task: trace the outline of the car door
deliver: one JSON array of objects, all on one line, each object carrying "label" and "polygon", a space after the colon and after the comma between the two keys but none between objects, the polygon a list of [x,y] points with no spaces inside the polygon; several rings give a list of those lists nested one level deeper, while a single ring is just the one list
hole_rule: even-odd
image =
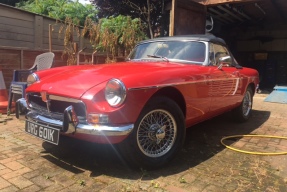
[{"label": "car door", "polygon": [[233,106],[238,103],[240,99],[241,91],[242,84],[239,69],[234,64],[233,57],[225,46],[218,44],[210,43],[209,50],[209,57],[210,61],[211,73],[210,75],[212,80],[212,83],[210,91],[211,100],[211,104],[210,113],[220,113],[229,109]]}]

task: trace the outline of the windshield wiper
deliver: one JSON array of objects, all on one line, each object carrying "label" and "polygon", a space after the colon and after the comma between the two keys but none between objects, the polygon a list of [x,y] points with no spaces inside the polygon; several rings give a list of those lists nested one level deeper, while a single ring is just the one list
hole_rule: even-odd
[{"label": "windshield wiper", "polygon": [[166,57],[161,56],[157,55],[147,55],[148,57],[155,58],[160,58],[164,60],[165,61],[169,62],[169,59]]}]

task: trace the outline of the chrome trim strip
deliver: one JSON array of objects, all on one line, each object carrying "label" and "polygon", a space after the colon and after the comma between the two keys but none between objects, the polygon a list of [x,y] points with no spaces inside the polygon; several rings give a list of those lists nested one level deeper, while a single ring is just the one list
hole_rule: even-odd
[{"label": "chrome trim strip", "polygon": [[235,95],[236,91],[237,92],[239,84],[240,78],[237,78],[236,81],[236,85],[233,93],[231,94],[234,95]]},{"label": "chrome trim strip", "polygon": [[71,102],[76,103],[80,103],[83,101],[76,99],[70,98],[54,95],[49,95],[49,99],[53,100],[62,101]]},{"label": "chrome trim strip", "polygon": [[[60,96],[47,94],[48,95],[50,100],[64,101],[67,102],[79,103],[83,101],[77,99],[64,97]],[[31,92],[32,93],[27,93],[27,94],[32,96],[35,97],[41,98],[42,97],[39,93]]]},{"label": "chrome trim strip", "polygon": [[[155,89],[168,86],[168,85],[163,85],[161,86],[152,86],[146,87],[132,88],[128,88],[129,91],[138,90],[152,89]],[[172,86],[174,85],[169,85],[171,86]]]},{"label": "chrome trim strip", "polygon": [[[212,82],[226,80],[224,81],[229,80],[238,80],[238,77],[234,77],[236,78],[224,79],[226,78],[218,79],[209,79],[198,81],[192,81],[176,83],[169,84],[155,85],[150,86],[146,87],[133,87],[127,89],[130,91],[136,90],[151,89],[156,89],[164,87],[169,87],[181,85],[185,85],[199,83]],[[239,78],[242,79],[242,77]]]},{"label": "chrome trim strip", "polygon": [[[224,81],[229,80],[238,80],[238,77],[234,78],[230,78],[226,79],[225,78],[219,79],[209,79],[197,81],[182,82],[178,83],[168,84],[156,85],[145,87],[143,87],[133,88],[134,87],[128,88],[129,91],[136,90],[153,89],[165,87],[170,86],[174,86],[183,85],[199,83],[208,82],[212,82],[226,80]],[[240,79],[242,79],[241,77]]]},{"label": "chrome trim strip", "polygon": [[160,88],[170,86],[174,86],[183,85],[192,84],[204,82],[210,82],[213,80],[207,80],[203,81],[199,81],[187,82],[182,83],[184,82],[177,83],[169,84],[156,85],[147,87],[131,88],[128,88],[129,91],[134,90],[149,89]]}]

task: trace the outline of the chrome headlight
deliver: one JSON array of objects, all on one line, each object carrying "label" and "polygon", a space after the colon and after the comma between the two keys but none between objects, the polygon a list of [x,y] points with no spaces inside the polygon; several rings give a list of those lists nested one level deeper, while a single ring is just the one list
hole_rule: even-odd
[{"label": "chrome headlight", "polygon": [[39,81],[39,76],[38,78],[37,74],[34,73],[30,74],[27,78],[27,86],[29,86],[34,83],[38,81]]},{"label": "chrome headlight", "polygon": [[113,107],[117,107],[121,105],[125,100],[126,96],[126,89],[124,83],[117,79],[112,79],[106,84],[105,93],[105,98],[108,103]]}]

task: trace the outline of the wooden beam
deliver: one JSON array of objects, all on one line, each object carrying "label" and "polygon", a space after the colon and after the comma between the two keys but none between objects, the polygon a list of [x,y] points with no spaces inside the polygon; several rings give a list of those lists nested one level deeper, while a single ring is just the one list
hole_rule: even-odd
[{"label": "wooden beam", "polygon": [[232,22],[233,24],[234,20],[231,18],[225,13],[224,14],[219,12],[219,11],[216,10],[212,8],[209,8],[208,10],[216,14],[217,14],[217,16],[221,17],[223,19],[228,22]]},{"label": "wooden beam", "polygon": [[243,19],[242,19],[236,15],[232,12],[220,5],[219,7],[218,5],[218,8],[224,11],[235,18],[241,21],[243,21]]},{"label": "wooden beam", "polygon": [[226,4],[229,3],[227,4],[242,3],[246,3],[255,2],[264,1],[262,0],[192,0],[192,1],[203,4],[204,5],[208,5],[206,6],[211,5]]},{"label": "wooden beam", "polygon": [[232,9],[229,5],[227,5],[225,6],[231,9],[235,12],[241,15],[246,18],[246,19],[251,20],[251,18],[249,16],[242,12],[237,10],[237,9],[233,7]]},{"label": "wooden beam", "polygon": [[209,13],[209,15],[216,19],[222,24],[228,24],[229,22],[225,20],[218,16],[211,13]]}]

